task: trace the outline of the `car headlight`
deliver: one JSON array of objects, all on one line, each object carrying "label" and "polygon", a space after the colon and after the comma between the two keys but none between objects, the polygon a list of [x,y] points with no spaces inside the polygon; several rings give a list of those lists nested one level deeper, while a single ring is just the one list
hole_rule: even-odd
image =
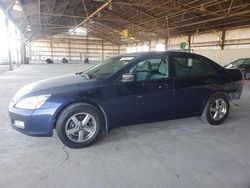
[{"label": "car headlight", "polygon": [[39,95],[41,96],[37,96],[25,98],[19,101],[15,106],[15,107],[25,109],[37,109],[41,107],[46,101],[50,96],[51,95]]}]

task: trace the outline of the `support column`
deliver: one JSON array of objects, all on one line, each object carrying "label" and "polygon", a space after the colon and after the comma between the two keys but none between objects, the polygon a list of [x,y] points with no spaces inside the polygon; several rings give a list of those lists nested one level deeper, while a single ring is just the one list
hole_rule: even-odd
[{"label": "support column", "polygon": [[102,49],[101,47],[102,55],[102,61],[104,61],[104,40],[102,38]]},{"label": "support column", "polygon": [[89,49],[88,44],[88,35],[87,33],[86,40],[86,44],[87,52],[85,53],[87,53],[85,57],[85,58],[89,56],[88,52],[89,54],[89,50],[88,47]]},{"label": "support column", "polygon": [[32,57],[31,53],[32,55],[31,44],[31,40],[28,45],[28,51],[29,49],[28,53],[29,61],[26,60],[26,63],[29,64],[30,62],[31,59],[32,61]]},{"label": "support column", "polygon": [[70,42],[71,44],[70,40],[70,36],[68,34],[68,47],[69,45],[68,51],[69,57],[68,58],[70,62],[71,59],[71,46]]},{"label": "support column", "polygon": [[16,61],[18,68],[20,65],[20,55],[19,51],[21,46],[19,45],[20,43],[20,35],[18,36],[17,30],[17,26],[15,27],[15,31],[16,45],[16,56],[17,56],[16,60],[18,61]]},{"label": "support column", "polygon": [[21,35],[21,64],[26,64],[26,45],[24,41],[25,41],[24,37],[25,36]]},{"label": "support column", "polygon": [[52,35],[50,38],[50,47],[51,59],[53,62],[53,48],[52,39]]},{"label": "support column", "polygon": [[24,39],[23,34],[21,34],[20,39],[21,39],[20,42],[20,51],[21,59],[20,57],[21,63],[22,64],[24,64],[24,60],[23,55],[24,51],[23,53],[23,45],[24,41],[23,37]]},{"label": "support column", "polygon": [[118,46],[118,56],[120,53],[120,43]]},{"label": "support column", "polygon": [[191,35],[189,35],[188,38],[188,49],[190,52],[191,48]]},{"label": "support column", "polygon": [[225,35],[226,31],[224,30],[222,30],[222,34],[221,38],[220,43],[221,50],[224,50],[225,39]]},{"label": "support column", "polygon": [[12,72],[13,68],[12,61],[12,56],[10,46],[10,38],[9,34],[10,36],[9,25],[9,14],[7,10],[5,21],[5,23],[7,34],[7,38],[8,52],[9,67],[9,71],[10,69]]},{"label": "support column", "polygon": [[165,50],[169,49],[168,48],[168,38],[166,38],[165,41]]}]

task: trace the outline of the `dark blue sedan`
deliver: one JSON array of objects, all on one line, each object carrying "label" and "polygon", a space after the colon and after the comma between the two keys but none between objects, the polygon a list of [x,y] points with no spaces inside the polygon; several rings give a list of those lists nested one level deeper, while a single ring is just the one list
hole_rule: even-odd
[{"label": "dark blue sedan", "polygon": [[9,108],[9,114],[12,126],[21,132],[29,135],[40,136],[52,136],[54,127],[55,128],[61,141],[69,147],[78,148],[87,146],[95,142],[99,134],[103,131],[108,131],[115,127],[135,123],[164,120],[172,118],[191,116],[200,116],[203,121],[215,125],[219,125],[227,118],[230,106],[228,101],[240,98],[244,82],[241,74],[239,70],[228,70],[224,68],[207,58],[196,54],[181,52],[168,51],[166,52],[153,52],[126,54],[111,58],[102,63],[95,66],[87,71],[48,79],[33,83],[26,86],[19,90],[10,103]]}]

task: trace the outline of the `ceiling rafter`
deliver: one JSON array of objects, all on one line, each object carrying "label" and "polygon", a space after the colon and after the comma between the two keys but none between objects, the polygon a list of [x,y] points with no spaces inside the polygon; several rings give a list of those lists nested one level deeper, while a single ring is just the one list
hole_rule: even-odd
[{"label": "ceiling rafter", "polygon": [[[202,31],[220,28],[231,28],[237,26],[249,25],[250,11],[250,3],[246,0],[209,0],[205,1],[197,0],[142,0],[138,1],[134,0],[112,0],[112,7],[108,6],[97,15],[96,10],[108,1],[106,0],[20,0],[23,6],[24,12],[20,14],[10,10],[10,16],[15,22],[27,38],[40,37],[52,35],[59,33],[68,33],[68,30],[77,26],[86,27],[89,35],[94,35],[113,42],[119,44],[125,41],[135,40],[140,41],[150,40],[154,38],[158,39],[176,35],[192,33],[197,30]],[[119,34],[124,29],[128,29],[130,36],[126,39]],[[1,1],[0,5],[5,9],[12,0]],[[26,29],[29,24],[32,28],[32,32],[27,32]],[[79,25],[84,20],[86,20],[84,24]],[[91,15],[91,18],[87,18]]]}]

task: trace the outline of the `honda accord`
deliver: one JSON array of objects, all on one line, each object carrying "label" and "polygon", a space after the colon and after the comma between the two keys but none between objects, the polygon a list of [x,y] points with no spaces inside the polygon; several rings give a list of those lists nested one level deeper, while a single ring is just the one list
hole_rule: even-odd
[{"label": "honda accord", "polygon": [[67,146],[73,148],[79,148],[88,146],[94,143],[97,139],[101,132],[107,132],[113,128],[123,125],[145,122],[160,121],[179,117],[196,116],[200,116],[202,121],[206,122],[212,125],[219,125],[227,118],[230,106],[230,101],[240,98],[244,82],[244,78],[239,70],[229,69],[224,68],[207,58],[196,54],[184,52],[167,51],[165,52],[148,52],[127,54],[113,57],[85,71],[67,75],[51,78],[33,83],[23,87],[18,91],[9,104],[9,114],[12,126],[19,131],[26,134],[36,136],[52,136],[54,128],[55,129],[61,141]]}]

